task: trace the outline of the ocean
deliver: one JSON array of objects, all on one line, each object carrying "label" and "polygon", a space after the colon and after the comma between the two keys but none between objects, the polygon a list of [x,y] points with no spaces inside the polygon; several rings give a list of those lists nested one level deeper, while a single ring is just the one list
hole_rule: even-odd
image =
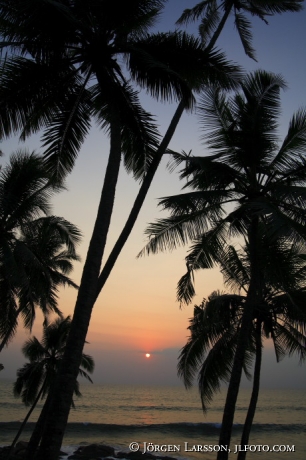
[{"label": "ocean", "polygon": [[[186,391],[183,387],[157,386],[148,386],[83,384],[80,389],[84,397],[76,399],[76,409],[71,410],[67,429],[62,448],[70,452],[77,446],[98,442],[113,446],[117,450],[129,451],[129,445],[133,449],[147,450],[153,453],[171,456],[182,459],[215,460],[219,430],[222,417],[225,395],[224,390],[217,396],[204,416],[197,388]],[[261,390],[260,396],[249,443],[247,458],[255,459],[259,457],[270,460],[304,460],[306,450],[306,390]],[[27,411],[20,401],[12,396],[12,382],[0,381],[0,446],[11,443]],[[250,396],[250,390],[241,390],[236,412],[232,439],[230,447],[231,451],[229,458],[233,460],[238,457],[236,453],[240,440],[240,435]],[[40,406],[34,411],[20,439],[27,440],[38,416]]]}]

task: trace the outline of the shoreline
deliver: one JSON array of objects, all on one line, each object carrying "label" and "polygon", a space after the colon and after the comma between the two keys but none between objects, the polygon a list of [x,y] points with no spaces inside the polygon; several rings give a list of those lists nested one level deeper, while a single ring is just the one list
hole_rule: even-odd
[{"label": "shoreline", "polygon": [[[110,459],[133,460],[170,460],[183,460],[183,457],[179,456],[173,456],[167,452],[163,453],[163,455],[152,453],[135,448],[135,443],[131,443],[130,451],[126,452],[122,450],[117,450],[112,446],[101,443],[88,443],[84,442],[77,445],[64,445],[61,449],[59,459],[64,460],[68,459],[71,460],[98,460],[105,459],[112,460]],[[12,454],[11,455],[10,460],[22,460],[26,448],[28,443],[25,441],[19,441],[16,445]],[[10,448],[9,444],[8,446],[0,446],[0,460],[5,460]],[[88,444],[86,445],[79,445],[81,444]]]}]

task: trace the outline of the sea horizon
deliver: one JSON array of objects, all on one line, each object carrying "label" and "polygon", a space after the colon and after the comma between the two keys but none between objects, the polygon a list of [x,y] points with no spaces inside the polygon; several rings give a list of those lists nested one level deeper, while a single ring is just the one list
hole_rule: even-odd
[{"label": "sea horizon", "polygon": [[[63,446],[71,452],[76,446],[94,443],[100,443],[113,446],[117,450],[129,451],[130,443],[137,443],[141,451],[157,446],[168,446],[163,455],[184,458],[213,459],[215,451],[201,452],[195,450],[194,446],[204,446],[203,449],[216,449],[222,418],[226,389],[222,389],[215,397],[206,414],[203,413],[197,388],[187,391],[180,386],[158,385],[105,385],[96,383],[92,385],[81,385],[82,398],[75,399],[76,409],[71,409]],[[306,390],[262,389],[259,396],[258,405],[250,438],[250,446],[267,446],[272,449],[276,446],[288,446],[291,450],[287,452],[269,452],[269,460],[302,460],[306,444],[305,425],[306,403]],[[0,415],[0,446],[10,443],[28,409],[24,407],[20,400],[13,397],[9,390],[12,382],[1,380],[0,385],[2,409]],[[238,458],[234,452],[239,446],[241,433],[251,391],[247,389],[241,389],[235,415],[230,458]],[[28,440],[42,404],[34,411],[20,439]],[[264,453],[256,451],[248,453],[248,459]]]}]

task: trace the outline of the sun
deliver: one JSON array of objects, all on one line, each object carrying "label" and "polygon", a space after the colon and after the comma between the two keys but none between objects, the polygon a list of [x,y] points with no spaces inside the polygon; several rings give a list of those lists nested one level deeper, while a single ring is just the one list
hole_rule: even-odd
[{"label": "sun", "polygon": [[150,356],[150,353],[147,353],[145,354],[146,358],[150,358],[151,354]]}]

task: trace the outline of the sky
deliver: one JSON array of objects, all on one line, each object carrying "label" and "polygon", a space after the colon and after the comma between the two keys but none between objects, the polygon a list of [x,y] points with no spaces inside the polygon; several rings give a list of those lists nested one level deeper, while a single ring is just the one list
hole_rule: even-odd
[{"label": "sky", "polygon": [[[146,243],[144,232],[147,224],[165,215],[157,206],[158,198],[178,193],[182,185],[176,172],[170,173],[166,166],[169,158],[165,158],[160,166],[136,225],[114,269],[96,303],[92,316],[85,351],[94,357],[96,366],[93,381],[99,383],[168,384],[181,385],[176,373],[177,357],[188,336],[188,319],[193,315],[193,305],[199,303],[214,290],[223,288],[223,281],[218,269],[198,273],[196,277],[196,296],[193,303],[181,309],[176,301],[176,283],[186,270],[184,260],[188,247],[180,248],[175,251],[137,259],[137,255]],[[252,18],[254,41],[258,62],[252,61],[245,56],[233,23],[230,18],[216,46],[225,52],[228,58],[240,64],[248,71],[263,69],[282,74],[288,84],[288,89],[281,95],[282,107],[279,130],[280,140],[284,137],[291,116],[299,107],[306,106],[306,63],[305,54],[306,32],[306,11],[299,13],[290,13],[269,18],[269,26],[256,18]],[[73,172],[69,175],[66,182],[67,190],[53,198],[53,214],[64,217],[78,226],[84,235],[78,252],[84,262],[95,218],[104,175],[108,150],[108,138],[97,127],[93,127],[81,150]],[[265,343],[262,386],[272,388],[305,388],[306,382],[305,370],[294,357],[277,364],[270,343]],[[121,230],[140,185],[122,169],[118,183],[115,206],[106,252],[106,257]],[[183,116],[169,148],[178,151],[190,151],[197,156],[207,153],[200,139],[201,132],[195,112]],[[0,377],[14,379],[17,370],[25,361],[20,352],[20,346],[30,335],[19,328],[16,337],[2,353],[0,361],[5,365]],[[177,105],[155,102],[143,92],[141,99],[145,108],[155,116],[161,133],[165,132]],[[177,19],[185,7],[193,7],[198,1],[169,0],[157,28],[161,31],[173,30]],[[4,152],[3,165],[11,153],[18,148],[40,151],[40,138],[36,134],[21,145],[17,137],[4,140],[0,148]],[[60,291],[59,307],[65,315],[72,315],[76,298],[76,291],[70,288]],[[72,277],[77,284],[82,274],[82,263],[76,263]],[[41,336],[42,318],[38,313],[33,332],[37,337]],[[194,25],[187,30],[197,33],[198,28]],[[145,353],[150,353],[150,358],[145,358]]]}]

